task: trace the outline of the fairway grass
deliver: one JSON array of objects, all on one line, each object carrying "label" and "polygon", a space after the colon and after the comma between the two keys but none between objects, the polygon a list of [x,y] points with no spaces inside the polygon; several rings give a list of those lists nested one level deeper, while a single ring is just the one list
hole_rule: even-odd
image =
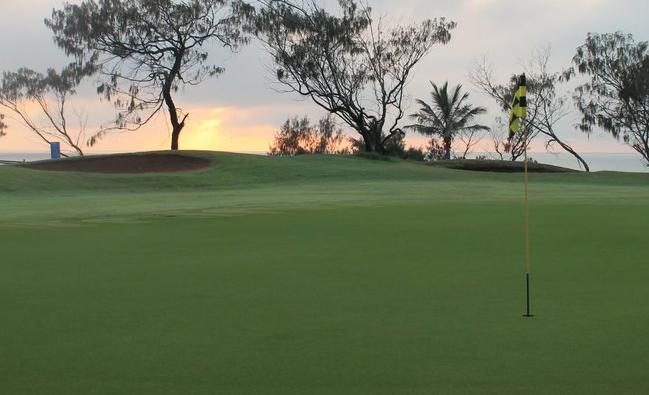
[{"label": "fairway grass", "polygon": [[333,157],[272,158],[229,154],[191,153],[214,161],[209,169],[183,174],[111,175],[42,172],[14,167],[0,167],[0,309],[3,318],[0,330],[0,394],[383,394],[408,393],[574,394],[649,393],[649,310],[648,263],[649,176],[644,174],[532,174],[531,217],[534,319],[522,319],[524,274],[522,255],[522,174],[473,173],[408,163]]}]

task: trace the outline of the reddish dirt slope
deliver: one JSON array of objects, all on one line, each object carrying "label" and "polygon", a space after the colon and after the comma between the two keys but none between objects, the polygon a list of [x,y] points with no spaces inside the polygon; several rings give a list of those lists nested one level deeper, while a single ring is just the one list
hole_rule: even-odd
[{"label": "reddish dirt slope", "polygon": [[23,166],[34,170],[55,171],[63,171],[120,174],[158,173],[191,171],[203,169],[210,166],[210,161],[206,159],[176,154],[150,153],[152,154],[124,154],[65,159],[35,162]]}]

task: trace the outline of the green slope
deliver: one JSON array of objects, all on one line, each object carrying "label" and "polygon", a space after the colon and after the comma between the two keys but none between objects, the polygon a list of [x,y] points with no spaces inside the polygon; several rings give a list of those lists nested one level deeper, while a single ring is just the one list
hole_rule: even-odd
[{"label": "green slope", "polygon": [[271,158],[229,154],[192,153],[213,159],[213,167],[194,173],[154,175],[104,175],[40,172],[14,167],[0,167],[0,308],[4,319],[0,335],[0,374],[3,391],[10,394],[165,393],[389,394],[398,393],[644,393],[649,391],[647,339],[649,308],[647,224],[649,217],[649,176],[631,174],[534,174],[531,178],[535,319],[522,319],[522,175],[478,173],[423,166],[419,164],[332,157]]},{"label": "green slope", "polygon": [[[376,161],[350,157],[305,156],[294,158],[279,158],[222,153],[194,152],[190,154],[210,159],[214,165],[205,170],[185,173],[130,175],[114,175],[36,171],[14,166],[0,166],[0,203],[4,208],[3,220],[7,223],[25,221],[38,224],[67,219],[74,221],[121,218],[132,221],[134,216],[187,215],[242,213],[252,210],[274,210],[282,208],[325,208],[339,205],[370,206],[391,203],[424,203],[440,201],[462,201],[475,202],[498,201],[518,203],[521,197],[522,175],[453,170],[400,161]],[[626,203],[646,201],[649,174],[613,173],[569,173],[565,174],[533,174],[531,191],[534,202],[575,201],[593,203],[621,200]]]}]

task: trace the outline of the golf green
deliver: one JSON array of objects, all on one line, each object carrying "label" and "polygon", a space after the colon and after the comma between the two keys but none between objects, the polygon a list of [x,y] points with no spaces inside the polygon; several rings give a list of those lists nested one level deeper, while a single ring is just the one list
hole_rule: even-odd
[{"label": "golf green", "polygon": [[274,158],[218,153],[190,153],[213,161],[208,169],[187,173],[123,175],[47,172],[8,166],[0,167],[0,364],[2,394],[235,394],[554,393],[649,393],[649,285],[649,174],[535,174],[531,176],[531,218],[534,319],[522,318],[524,299],[522,175],[467,172],[404,162],[335,157]]}]

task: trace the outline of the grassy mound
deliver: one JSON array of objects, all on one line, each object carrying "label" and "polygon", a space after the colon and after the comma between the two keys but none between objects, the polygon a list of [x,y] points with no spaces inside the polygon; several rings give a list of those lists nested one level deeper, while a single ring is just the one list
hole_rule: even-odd
[{"label": "grassy mound", "polygon": [[[118,192],[204,191],[266,187],[276,188],[312,185],[325,186],[332,184],[405,183],[425,183],[429,182],[446,183],[468,183],[475,185],[486,182],[492,185],[518,183],[522,180],[521,175],[495,172],[476,172],[460,171],[439,166],[429,166],[419,163],[398,160],[380,161],[355,157],[337,156],[303,156],[287,158],[225,153],[184,151],[182,155],[209,161],[209,166],[199,171],[170,173],[101,174],[78,172],[43,172],[16,165],[7,165],[0,167],[0,191],[20,193],[32,193],[40,191],[57,194],[78,192],[89,193],[105,192],[114,193]],[[588,174],[575,172],[571,173],[539,173],[534,175],[533,181],[556,184],[615,185],[639,185],[649,182],[649,174],[601,172]],[[436,195],[444,194],[445,190],[441,189]]]},{"label": "grassy mound", "polygon": [[125,154],[78,157],[55,160],[48,160],[28,163],[22,166],[30,169],[47,171],[80,172],[118,174],[162,173],[192,171],[204,169],[210,166],[210,161],[204,158],[179,154],[161,153],[142,153],[140,154]]}]

